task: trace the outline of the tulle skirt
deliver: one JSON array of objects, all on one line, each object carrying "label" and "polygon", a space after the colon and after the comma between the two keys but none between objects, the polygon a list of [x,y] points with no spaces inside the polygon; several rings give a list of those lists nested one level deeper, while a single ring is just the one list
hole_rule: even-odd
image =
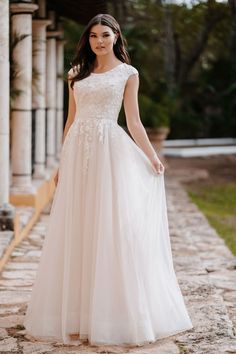
[{"label": "tulle skirt", "polygon": [[[192,326],[174,270],[169,236],[164,181],[164,176],[156,174],[149,160],[143,152],[118,123],[108,119],[81,119],[77,118],[70,127],[63,145],[59,169],[59,179],[52,205],[49,221],[34,285],[24,321],[26,331],[37,338],[59,340],[66,344],[79,344],[81,340],[87,340],[92,344],[140,345],[190,329]],[[70,336],[77,333],[77,339]]]}]

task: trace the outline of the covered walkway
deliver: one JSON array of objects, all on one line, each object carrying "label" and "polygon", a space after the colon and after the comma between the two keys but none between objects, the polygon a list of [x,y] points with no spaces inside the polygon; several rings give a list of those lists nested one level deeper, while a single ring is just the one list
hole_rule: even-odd
[{"label": "covered walkway", "polygon": [[[0,237],[0,271],[14,248],[28,233],[39,217],[41,212],[51,199],[54,191],[54,185],[53,178],[59,163],[64,124],[67,112],[64,112],[64,85],[67,80],[67,72],[68,68],[64,68],[64,49],[65,43],[63,23],[62,17],[73,20],[79,23],[86,24],[96,13],[108,12],[108,0],[97,0],[79,1],[73,0],[67,1],[41,0],[33,1],[1,0],[0,5],[1,20],[0,25],[0,77],[1,81],[0,98],[0,231],[4,232]],[[27,217],[22,217],[21,206],[28,206]]]}]

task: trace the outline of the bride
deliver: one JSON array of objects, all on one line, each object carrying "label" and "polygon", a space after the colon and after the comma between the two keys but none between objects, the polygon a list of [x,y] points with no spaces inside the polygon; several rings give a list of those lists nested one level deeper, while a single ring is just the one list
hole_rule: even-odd
[{"label": "bride", "polygon": [[[65,127],[59,168],[55,178],[56,188],[38,270],[24,321],[26,331],[36,338],[58,340],[66,344],[78,345],[84,340],[93,345],[142,345],[193,328],[174,270],[169,236],[164,183],[164,168],[147,136],[139,115],[138,100],[139,74],[136,68],[131,65],[119,24],[110,14],[98,14],[88,23],[80,39],[73,65],[68,75],[69,103],[68,117]],[[118,123],[118,116],[123,102],[130,137]]]}]

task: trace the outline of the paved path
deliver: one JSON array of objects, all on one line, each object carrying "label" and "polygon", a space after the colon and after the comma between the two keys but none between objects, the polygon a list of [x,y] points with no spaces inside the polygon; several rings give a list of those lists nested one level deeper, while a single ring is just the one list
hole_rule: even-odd
[{"label": "paved path", "polygon": [[22,353],[26,354],[41,353],[55,353],[59,354],[70,353],[97,353],[110,354],[114,353],[153,354],[180,354],[195,353],[209,354],[236,353],[236,339],[234,329],[236,325],[236,260],[213,229],[209,225],[204,217],[193,204],[189,201],[185,192],[177,180],[167,177],[167,188],[169,219],[170,225],[172,247],[176,272],[194,326],[193,330],[158,341],[154,344],[148,346],[132,348],[107,347],[97,347],[84,344],[80,346],[64,346],[60,343],[47,343],[35,342],[31,339],[26,337],[22,323],[27,303],[35,276],[48,217],[48,212],[42,214],[41,219],[32,230],[28,238],[21,243],[14,251],[0,278],[0,353]]}]

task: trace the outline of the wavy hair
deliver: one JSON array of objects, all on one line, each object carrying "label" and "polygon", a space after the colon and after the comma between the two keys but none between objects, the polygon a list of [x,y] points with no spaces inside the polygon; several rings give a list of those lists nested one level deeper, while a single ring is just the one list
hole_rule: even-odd
[{"label": "wavy hair", "polygon": [[76,52],[75,56],[71,63],[74,73],[75,73],[77,67],[77,74],[72,78],[70,78],[71,82],[70,85],[73,89],[74,82],[81,80],[89,76],[94,68],[94,63],[96,55],[92,50],[90,46],[89,39],[90,31],[92,27],[98,24],[104,25],[110,27],[113,32],[118,35],[117,40],[113,47],[114,53],[117,58],[121,61],[128,64],[130,63],[129,55],[126,48],[127,44],[125,38],[123,38],[120,27],[118,23],[112,15],[106,14],[98,14],[89,21],[82,34],[79,41]]}]

